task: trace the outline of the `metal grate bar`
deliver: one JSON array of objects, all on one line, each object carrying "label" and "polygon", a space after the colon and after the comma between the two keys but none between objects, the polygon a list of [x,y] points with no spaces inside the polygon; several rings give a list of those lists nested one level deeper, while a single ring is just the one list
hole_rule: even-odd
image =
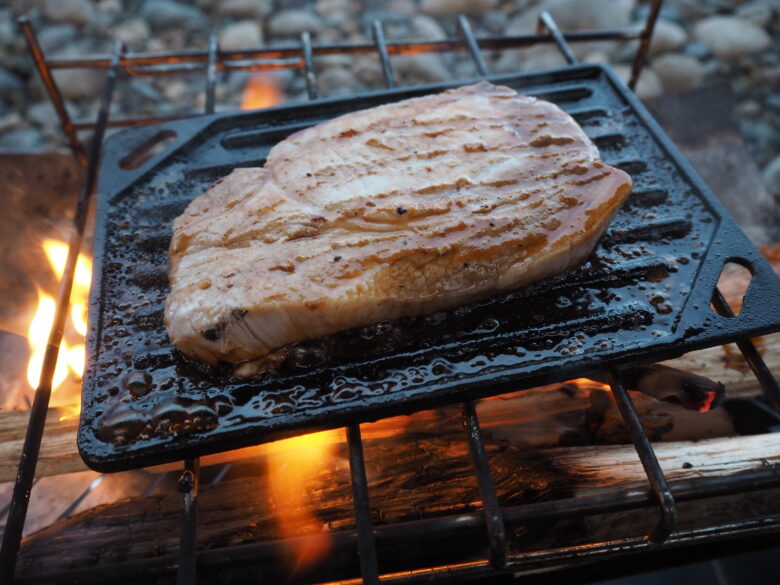
[{"label": "metal grate bar", "polygon": [[25,521],[51,394],[51,386],[59,352],[78,257],[82,244],[89,206],[95,187],[101,148],[121,58],[125,50],[124,43],[118,43],[115,50],[112,66],[108,71],[100,102],[95,135],[91,144],[85,174],[74,217],[74,229],[69,240],[69,248],[62,279],[59,284],[55,316],[50,332],[41,372],[40,382],[36,389],[9,511],[8,520],[0,549],[0,583],[7,583],[12,580]]},{"label": "metal grate bar", "polygon": [[[227,63],[217,60],[217,70],[221,72],[244,71],[255,71],[300,69],[303,65],[301,59],[288,59],[271,61],[265,60],[238,61]],[[125,72],[130,76],[138,78],[149,77],[166,77],[171,75],[199,73],[205,70],[209,66],[196,63],[187,63],[180,65],[165,65],[140,67],[128,66]]]},{"label": "metal grate bar", "polygon": [[[177,573],[177,585],[194,585],[196,581],[197,567],[197,559],[196,555],[197,537],[198,493],[200,479],[200,458],[187,458],[184,462],[184,468],[178,480],[178,488],[182,495],[182,508],[180,520],[180,535],[179,558]],[[209,43],[209,62],[206,74],[206,90],[205,111],[206,115],[214,113],[215,105],[215,90],[217,78],[216,69],[219,48],[216,36],[210,34]]]},{"label": "metal grate bar", "polygon": [[576,64],[577,60],[569,44],[566,40],[553,18],[547,11],[543,11],[540,15],[536,32],[540,34],[547,30],[553,37],[558,48],[563,55],[568,64]]},{"label": "metal grate bar", "polygon": [[640,44],[636,52],[628,85],[630,89],[634,90],[645,63],[650,46],[656,22],[662,6],[663,0],[652,0],[645,26],[640,36]]},{"label": "metal grate bar", "polygon": [[[310,68],[313,55],[342,54],[367,54],[379,49],[385,77],[395,83],[389,59],[390,55],[459,51],[464,51],[463,41],[455,38],[423,42],[404,42],[386,43],[380,22],[373,23],[375,34],[378,29],[383,43],[331,44],[312,46],[309,35],[301,47],[288,47],[238,51],[219,51],[216,60],[215,71],[289,69]],[[95,125],[90,121],[71,121],[51,74],[52,69],[65,68],[108,68],[111,60],[109,56],[95,55],[81,58],[45,59],[28,19],[21,17],[19,23],[25,33],[36,63],[75,155],[82,162],[84,149],[77,135],[78,131],[94,130]],[[159,54],[141,53],[123,56],[120,64],[130,76],[165,76],[200,71],[210,66],[211,49],[207,51],[185,50]],[[484,37],[476,40],[465,17],[460,17],[459,26],[481,75],[486,75],[487,69],[478,51],[479,47],[492,50],[527,47],[542,43],[561,42],[551,33],[544,34]],[[652,35],[652,27],[646,26],[642,29],[632,28],[567,32],[567,41],[582,42],[598,40],[623,40],[638,39],[645,35]],[[199,114],[191,113],[164,117],[130,118],[110,121],[108,127],[124,127],[154,124],[190,117]],[[316,95],[316,90],[307,79],[308,96]],[[644,62],[635,61],[635,68],[640,72]]]},{"label": "metal grate bar", "polygon": [[232,463],[225,463],[220,469],[214,478],[211,480],[210,485],[216,485],[220,483],[228,473],[232,467]]},{"label": "metal grate bar", "polygon": [[[127,118],[107,121],[106,128],[116,128],[137,127],[162,123],[190,118],[201,115],[201,112],[194,112],[177,115],[156,117],[140,118]],[[95,127],[95,123],[87,120],[78,120],[73,122],[73,126],[77,131],[88,130],[93,130]]]},{"label": "metal grate bar", "polygon": [[[201,63],[201,70],[208,60],[208,52],[203,50],[185,50],[163,53],[142,53],[127,55],[120,64],[127,69],[143,66],[191,63]],[[262,59],[277,59],[290,58],[302,68],[301,46],[295,45],[285,47],[277,47],[254,50],[234,51],[221,51],[219,67],[231,67],[229,61],[246,61]],[[390,56],[405,55],[434,52],[458,52],[466,50],[461,38],[448,38],[443,40],[413,42],[405,41],[387,43],[386,47]],[[525,34],[517,35],[479,37],[479,44],[482,50],[498,50],[524,48],[539,44],[548,44],[556,42],[551,34]],[[572,42],[582,42],[606,40],[634,40],[640,38],[645,29],[636,27],[626,28],[567,32],[567,41]],[[47,60],[48,66],[53,69],[62,68],[107,68],[110,63],[110,57],[105,55],[94,55],[78,58],[63,58]],[[352,44],[343,43],[317,45],[312,47],[313,55],[318,56],[333,54],[370,54],[376,51],[376,43],[358,43]]]},{"label": "metal grate bar", "polygon": [[200,463],[199,458],[185,460],[185,466],[178,483],[178,488],[182,495],[183,506],[180,521],[180,539],[179,560],[177,574],[177,585],[195,585],[197,558],[196,554],[197,534],[198,489],[199,485]]},{"label": "metal grate bar", "polygon": [[[771,404],[774,409],[780,412],[780,385],[771,372],[756,348],[750,339],[743,339],[735,342],[737,346],[759,382],[764,394],[765,399]],[[717,313],[725,317],[732,318],[736,316],[717,287],[713,294],[712,303]]]},{"label": "metal grate bar", "polygon": [[386,41],[381,21],[375,19],[372,23],[372,29],[377,51],[380,58],[387,88],[392,88],[396,87],[396,84],[393,71],[391,65]]},{"label": "metal grate bar", "polygon": [[490,550],[489,562],[495,568],[499,569],[506,566],[506,530],[502,511],[492,478],[477,416],[473,402],[467,402],[462,404],[462,412],[464,427],[467,431],[470,451],[477,478],[480,495],[484,508],[485,519],[487,527]]},{"label": "metal grate bar", "polygon": [[215,98],[217,78],[217,65],[219,49],[218,38],[212,34],[209,38],[209,57],[206,75],[205,106],[206,114],[213,114],[215,110]]},{"label": "metal grate bar", "polygon": [[346,427],[349,447],[349,458],[353,499],[357,526],[358,544],[361,572],[364,585],[375,585],[379,583],[376,545],[371,514],[362,440],[360,430],[360,426],[357,424]]},{"label": "metal grate bar", "polygon": [[85,150],[76,133],[77,129],[72,122],[65,106],[64,101],[39,43],[34,29],[28,17],[24,16],[18,19],[18,23],[24,36],[36,67],[60,121],[61,126],[70,144],[71,151],[82,166],[87,162]]},{"label": "metal grate bar", "polygon": [[488,69],[480,51],[479,45],[474,35],[469,22],[465,15],[460,15],[458,19],[458,26],[463,36],[470,54],[474,62],[478,72],[482,76],[488,76]]},{"label": "metal grate bar", "polygon": [[83,491],[66,509],[58,518],[58,520],[62,520],[70,516],[87,496],[95,490],[102,482],[106,476],[101,474],[91,482]]},{"label": "metal grate bar", "polygon": [[631,399],[623,386],[619,373],[615,369],[611,373],[610,386],[617,405],[654,493],[661,507],[661,518],[659,523],[648,537],[653,542],[663,542],[668,538],[674,528],[677,517],[677,509],[674,497],[653,450],[650,440],[644,430],[640,419]]},{"label": "metal grate bar", "polygon": [[309,32],[303,32],[301,35],[301,39],[303,50],[305,79],[307,92],[309,99],[317,99],[318,95],[313,59],[313,54],[312,50],[311,37]]},{"label": "metal grate bar", "polygon": [[167,476],[169,472],[163,472],[158,474],[157,474],[151,482],[145,489],[142,494],[142,497],[146,497],[152,494],[160,485]]}]

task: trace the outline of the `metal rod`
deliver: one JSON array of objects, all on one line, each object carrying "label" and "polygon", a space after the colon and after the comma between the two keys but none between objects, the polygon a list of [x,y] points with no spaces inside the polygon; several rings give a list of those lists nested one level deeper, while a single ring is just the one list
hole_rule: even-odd
[{"label": "metal rod", "polygon": [[349,458],[352,490],[356,520],[361,573],[365,585],[375,585],[379,583],[376,545],[371,514],[361,433],[359,424],[347,426],[347,436],[349,447]]},{"label": "metal rod", "polygon": [[666,540],[673,530],[677,519],[677,509],[674,497],[653,450],[651,443],[642,426],[641,421],[630,397],[624,388],[618,372],[614,369],[611,373],[610,386],[619,410],[656,498],[661,507],[661,518],[659,523],[648,537],[653,542],[662,542]]},{"label": "metal rod", "polygon": [[213,114],[215,110],[215,94],[217,79],[217,65],[219,49],[218,38],[212,33],[209,38],[209,57],[206,75],[205,100],[205,110],[206,114]]},{"label": "metal rod", "polygon": [[[182,63],[208,63],[208,51],[200,50],[183,50],[164,53],[140,53],[127,55],[120,64],[125,68]],[[392,56],[435,52],[461,52],[467,50],[461,38],[449,38],[440,40],[417,42],[405,41],[385,44],[388,52]],[[230,66],[230,61],[265,59],[296,58],[302,60],[302,49],[299,44],[286,47],[277,47],[258,50],[220,51],[219,66]],[[525,34],[519,35],[481,37],[477,39],[481,50],[498,50],[528,47],[533,45],[554,43],[556,39],[550,34]],[[643,28],[631,27],[627,28],[567,32],[566,38],[569,43],[605,40],[630,40],[639,39],[644,32]],[[312,46],[312,52],[314,56],[334,54],[369,54],[375,52],[377,48],[375,43],[334,43]],[[51,69],[66,68],[107,68],[110,63],[110,56],[102,55],[92,55],[87,57],[50,59],[46,62]]]},{"label": "metal rod", "polygon": [[162,472],[154,477],[151,483],[147,486],[142,494],[142,497],[146,497],[152,494],[167,476],[169,472]]},{"label": "metal rod", "polygon": [[375,41],[375,46],[380,58],[387,88],[394,88],[396,84],[393,72],[391,65],[387,46],[381,21],[375,19],[372,23],[373,36]]},{"label": "metal rod", "polygon": [[0,549],[0,583],[10,583],[13,577],[30,496],[47,415],[52,383],[67,314],[75,270],[83,238],[89,206],[95,187],[101,148],[120,63],[125,50],[124,44],[118,42],[114,54],[113,63],[107,74],[100,101],[96,131],[90,146],[86,170],[74,217],[74,229],[69,239],[69,249],[62,277],[58,289],[55,317],[50,332],[42,366],[40,381],[36,390],[23,447],[7,523]]},{"label": "metal rod", "polygon": [[[742,339],[735,342],[758,381],[761,387],[765,398],[772,406],[776,411],[780,412],[780,385],[766,364],[753,343],[750,339]],[[713,294],[712,303],[717,313],[725,317],[733,318],[735,315],[731,308],[717,287],[716,287]]]},{"label": "metal rod", "polygon": [[495,568],[499,569],[506,566],[506,531],[503,516],[491,474],[478,419],[473,402],[467,402],[462,405],[463,422],[468,435],[469,447],[477,478],[480,495],[483,503],[485,519],[487,528],[490,550],[489,562]]},{"label": "metal rod", "polygon": [[[186,113],[178,115],[154,117],[142,118],[130,118],[111,120],[106,125],[107,128],[118,128],[144,126],[185,119],[201,115],[201,112],[196,112]],[[75,129],[79,131],[84,130],[94,130],[96,123],[84,120],[86,121],[78,121],[74,122]]]},{"label": "metal rod", "polygon": [[470,54],[474,62],[478,72],[482,76],[488,76],[488,69],[481,53],[478,42],[474,35],[467,17],[464,15],[460,15],[458,19],[458,26],[463,36]]},{"label": "metal rod", "polygon": [[75,500],[62,512],[58,518],[58,520],[62,520],[70,516],[74,512],[84,499],[98,487],[106,477],[103,473],[91,482]]},{"label": "metal rod", "polygon": [[200,468],[200,458],[185,459],[184,469],[179,479],[178,486],[179,490],[182,494],[182,511],[180,519],[180,537],[179,560],[177,574],[177,585],[194,585],[196,581],[196,573],[197,557],[196,553],[197,535],[198,491]]},{"label": "metal rod", "polygon": [[[298,69],[303,67],[302,59],[288,59],[278,61],[248,60],[225,63],[217,61],[216,68],[218,72],[244,71],[256,71]],[[160,77],[181,74],[198,73],[206,70],[209,65],[200,63],[187,63],[183,64],[149,66],[129,66],[125,72],[134,77]]]},{"label": "metal rod", "polygon": [[232,463],[225,463],[220,469],[214,478],[211,480],[210,485],[216,485],[221,482],[232,467]]},{"label": "metal rod", "polygon": [[570,46],[551,15],[547,11],[543,11],[540,15],[536,30],[537,34],[543,33],[545,29],[553,36],[555,42],[568,64],[576,64],[577,60]]},{"label": "metal rod", "polygon": [[59,119],[62,128],[70,144],[71,150],[78,161],[83,167],[87,161],[84,148],[79,138],[68,113],[62,96],[38,41],[37,36],[27,16],[18,17],[17,22],[26,41],[36,67]]},{"label": "metal rod", "polygon": [[632,90],[635,90],[636,85],[643,69],[650,46],[655,25],[664,0],[652,0],[648,15],[640,37],[640,43],[635,56],[632,66],[631,75],[627,86]]},{"label": "metal rod", "polygon": [[313,60],[311,37],[309,32],[303,32],[301,35],[301,39],[303,51],[304,63],[304,70],[306,87],[309,99],[318,99],[318,94],[316,82],[316,77]]}]

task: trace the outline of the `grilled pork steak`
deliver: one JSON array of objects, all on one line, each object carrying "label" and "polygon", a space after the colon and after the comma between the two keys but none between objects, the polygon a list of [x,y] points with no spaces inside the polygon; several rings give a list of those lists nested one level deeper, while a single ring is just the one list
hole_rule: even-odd
[{"label": "grilled pork steak", "polygon": [[222,360],[237,363],[260,358],[285,345],[350,328],[456,306],[565,271],[584,260],[628,194],[632,184],[627,174],[601,163],[597,149],[570,116],[551,103],[520,95],[509,88],[482,83],[345,115],[294,134],[271,149],[264,168],[238,168],[194,200],[174,224],[170,253],[170,291],[165,308],[165,323],[173,343],[189,355],[213,363]]}]

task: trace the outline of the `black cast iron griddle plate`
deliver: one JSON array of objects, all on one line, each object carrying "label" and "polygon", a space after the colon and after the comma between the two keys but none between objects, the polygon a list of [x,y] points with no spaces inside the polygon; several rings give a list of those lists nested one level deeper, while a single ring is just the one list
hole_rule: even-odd
[{"label": "black cast iron griddle plate", "polygon": [[[78,439],[81,454],[89,466],[102,472],[125,469],[235,448],[287,436],[576,377],[606,365],[658,361],[696,348],[780,329],[780,285],[773,272],[636,99],[608,70],[597,66],[579,66],[533,74],[494,77],[490,80],[554,102],[573,115],[600,148],[604,161],[632,174],[634,191],[588,262],[575,270],[524,289],[449,311],[341,333],[293,347],[278,375],[245,380],[232,378],[228,367],[212,370],[183,356],[170,344],[161,319],[167,291],[167,250],[173,221],[193,198],[235,167],[260,165],[272,146],[293,132],[341,114],[457,86],[464,82],[389,91],[248,113],[222,114],[122,132],[107,141],[102,164],[88,348],[88,366],[83,385],[83,407]],[[755,272],[740,315],[732,319],[718,317],[708,305],[724,262],[735,258]],[[118,163],[138,146],[163,131],[174,131],[177,137],[165,152],[132,171],[121,170]]]}]

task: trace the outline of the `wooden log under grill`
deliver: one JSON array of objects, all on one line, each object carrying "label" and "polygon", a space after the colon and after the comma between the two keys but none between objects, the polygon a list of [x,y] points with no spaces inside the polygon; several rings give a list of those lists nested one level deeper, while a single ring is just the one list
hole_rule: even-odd
[{"label": "wooden log under grill", "polygon": [[[373,517],[377,524],[387,524],[479,510],[479,494],[470,461],[466,439],[462,431],[434,436],[422,434],[366,442],[366,451]],[[178,493],[130,499],[92,509],[52,525],[24,540],[19,567],[21,576],[100,564],[134,561],[177,553],[181,502]],[[305,486],[309,496],[300,509],[285,509],[268,488],[267,478],[259,475],[201,487],[198,547],[208,549],[282,538],[277,521],[280,515],[288,515],[298,536],[355,528],[345,448],[341,448]],[[589,494],[616,486],[646,491],[647,480],[632,446],[622,445],[550,448],[527,451],[489,437],[486,446],[501,503],[507,506]],[[675,442],[656,445],[657,456],[670,481],[717,477],[780,465],[780,433],[694,442]],[[711,525],[739,518],[744,520],[745,513],[780,513],[776,489],[767,497],[752,493],[731,495],[727,505],[698,504],[681,517],[681,525]],[[604,538],[618,534],[640,535],[651,527],[658,513],[654,510],[647,514],[623,513],[614,516],[607,524],[577,520],[583,539]],[[519,547],[541,542],[548,546],[560,545],[573,536],[567,521],[531,523],[513,537]],[[471,542],[472,555],[485,553],[480,538]]]},{"label": "wooden log under grill", "polygon": [[[726,385],[726,398],[749,398],[761,395],[760,388],[736,347],[731,344],[693,352],[663,364],[699,375],[711,378]],[[36,474],[40,477],[63,474],[86,469],[76,449],[76,432],[79,419],[66,410],[52,408],[49,413]],[[11,481],[15,478],[28,418],[28,412],[0,412],[0,483]],[[514,421],[517,425],[528,424],[530,417],[538,421],[552,413],[562,411],[580,411],[583,405],[565,399],[565,396],[542,396],[542,392],[514,394],[501,400],[517,400],[516,407],[504,404],[506,412],[515,411],[518,418]],[[755,340],[756,344],[771,370],[780,374],[780,334],[773,334]],[[248,452],[243,449],[204,458],[204,465],[239,460],[247,457]],[[382,431],[378,426],[376,433],[393,433],[393,429]],[[483,415],[483,424],[491,425],[491,420]],[[686,421],[696,420],[696,412],[693,417],[687,416]],[[645,399],[640,395],[634,395],[639,402]],[[496,415],[497,420],[504,420],[503,415]],[[257,448],[252,448],[250,454],[255,454]],[[684,416],[678,412],[677,417]]]}]

